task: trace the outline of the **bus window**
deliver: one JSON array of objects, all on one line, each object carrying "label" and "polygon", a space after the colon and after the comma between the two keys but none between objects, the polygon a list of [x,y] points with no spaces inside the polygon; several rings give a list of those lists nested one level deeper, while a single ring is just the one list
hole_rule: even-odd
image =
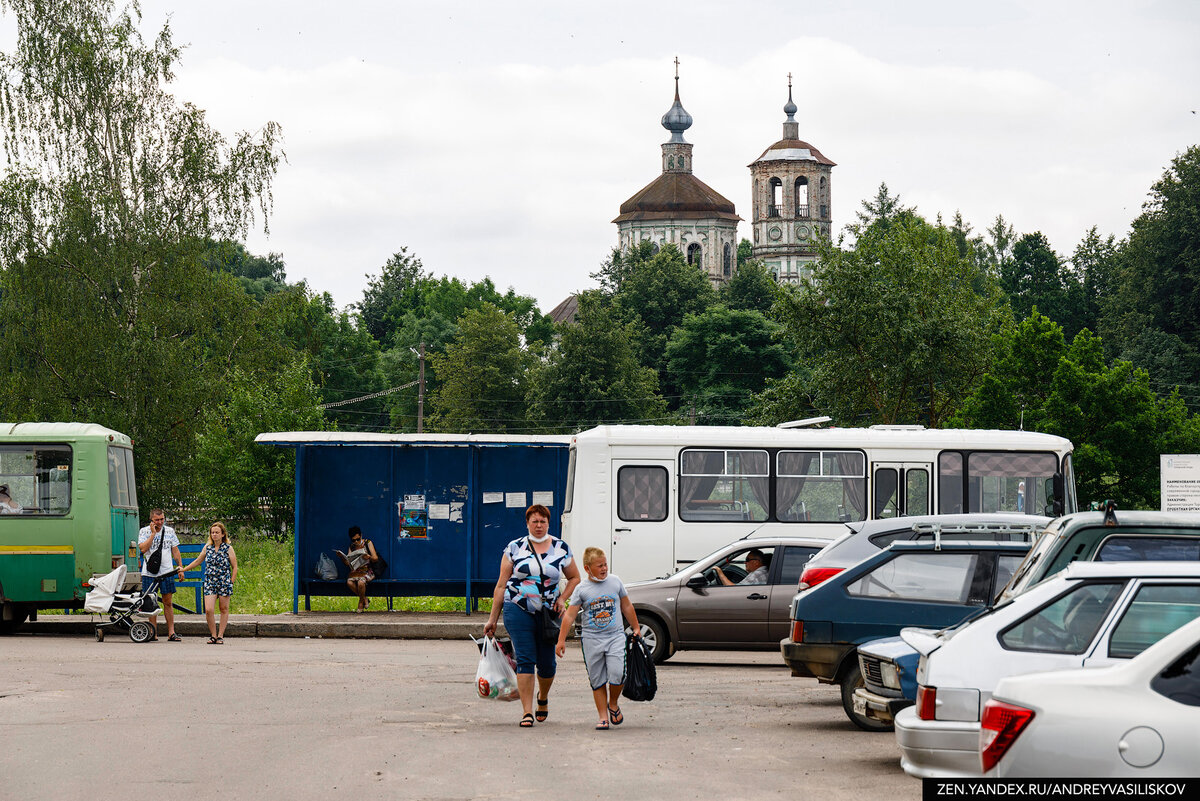
[{"label": "bus window", "polygon": [[111,506],[121,508],[137,508],[132,453],[129,449],[109,446],[108,451],[109,490]]},{"label": "bus window", "polygon": [[769,501],[769,457],[765,450],[726,450],[688,449],[681,452],[679,515],[684,521],[766,521]]},{"label": "bus window", "polygon": [[938,482],[939,492],[938,509],[940,514],[958,514],[966,511],[963,505],[963,458],[961,453],[947,451],[940,454],[938,464]]},{"label": "bus window", "polygon": [[1027,514],[1044,514],[1048,503],[1047,489],[1051,479],[1057,470],[1057,457],[1051,453],[972,452],[966,461],[971,512],[1021,512]]},{"label": "bus window", "polygon": [[10,496],[17,506],[5,506],[4,512],[26,515],[65,515],[70,511],[71,493],[72,449],[66,445],[14,445],[0,448],[0,484],[7,485]]},{"label": "bus window", "polygon": [[666,468],[658,466],[623,466],[618,471],[617,493],[618,505],[618,519],[625,521],[647,521],[656,522],[665,520],[667,516],[668,473]]},{"label": "bus window", "polygon": [[899,506],[899,483],[898,470],[894,468],[877,468],[874,473],[874,519],[896,517],[902,515]]},{"label": "bus window", "polygon": [[778,519],[787,522],[846,522],[866,519],[866,483],[864,454],[857,451],[780,451],[777,456],[776,502]]}]

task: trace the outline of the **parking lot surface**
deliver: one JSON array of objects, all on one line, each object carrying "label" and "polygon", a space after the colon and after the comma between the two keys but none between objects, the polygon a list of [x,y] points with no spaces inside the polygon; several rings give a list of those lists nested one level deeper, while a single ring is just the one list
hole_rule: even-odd
[{"label": "parking lot surface", "polygon": [[97,796],[169,799],[253,798],[562,799],[722,799],[805,798],[903,801],[920,798],[921,784],[901,773],[893,735],[860,732],[844,717],[835,688],[791,677],[776,653],[686,652],[659,666],[659,695],[650,703],[623,702],[626,723],[607,732],[594,730],[595,712],[577,644],[561,659],[547,723],[519,730],[520,704],[478,699],[473,686],[478,653],[471,641],[228,638],[223,646],[208,646],[202,637],[138,644],[117,636],[98,644],[91,638],[22,634],[0,639],[0,799]]}]

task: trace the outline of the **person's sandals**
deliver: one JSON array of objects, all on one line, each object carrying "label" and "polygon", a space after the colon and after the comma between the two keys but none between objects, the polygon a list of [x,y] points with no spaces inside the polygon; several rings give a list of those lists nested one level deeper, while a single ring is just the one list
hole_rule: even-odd
[{"label": "person's sandals", "polygon": [[521,719],[519,725],[522,728],[530,728],[534,726],[534,715],[531,713],[525,713]]},{"label": "person's sandals", "polygon": [[595,727],[596,730],[609,730],[610,725],[608,720],[601,720]]},{"label": "person's sandals", "polygon": [[548,699],[537,698],[536,700],[538,708],[536,712],[536,718],[537,722],[545,722],[548,717]]},{"label": "person's sandals", "polygon": [[616,709],[608,708],[609,719],[612,725],[620,725],[623,721],[623,714],[619,708]]},{"label": "person's sandals", "polygon": [[223,638],[219,637],[218,636],[215,640],[215,644],[223,644]]},{"label": "person's sandals", "polygon": [[219,640],[215,637],[211,637],[207,639],[207,644],[217,644]]},{"label": "person's sandals", "polygon": [[183,640],[177,633],[173,633],[168,636],[167,640],[171,642],[179,642]]}]

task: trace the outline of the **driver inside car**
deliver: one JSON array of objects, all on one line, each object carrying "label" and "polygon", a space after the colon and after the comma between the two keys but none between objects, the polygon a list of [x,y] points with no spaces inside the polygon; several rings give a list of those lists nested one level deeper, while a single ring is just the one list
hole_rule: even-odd
[{"label": "driver inside car", "polygon": [[724,572],[719,566],[714,568],[717,578],[723,586],[743,585],[763,585],[767,583],[768,571],[768,564],[764,553],[757,549],[752,549],[746,554],[745,563],[747,573],[741,580],[736,582],[727,577]]}]

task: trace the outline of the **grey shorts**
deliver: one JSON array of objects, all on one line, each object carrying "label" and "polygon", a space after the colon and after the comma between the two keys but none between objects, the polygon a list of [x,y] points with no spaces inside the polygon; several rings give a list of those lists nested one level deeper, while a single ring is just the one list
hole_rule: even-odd
[{"label": "grey shorts", "polygon": [[625,652],[625,637],[623,632],[619,632],[610,638],[601,639],[588,635],[585,631],[580,638],[582,650],[591,688],[597,690],[607,685],[624,685],[626,673]]}]

